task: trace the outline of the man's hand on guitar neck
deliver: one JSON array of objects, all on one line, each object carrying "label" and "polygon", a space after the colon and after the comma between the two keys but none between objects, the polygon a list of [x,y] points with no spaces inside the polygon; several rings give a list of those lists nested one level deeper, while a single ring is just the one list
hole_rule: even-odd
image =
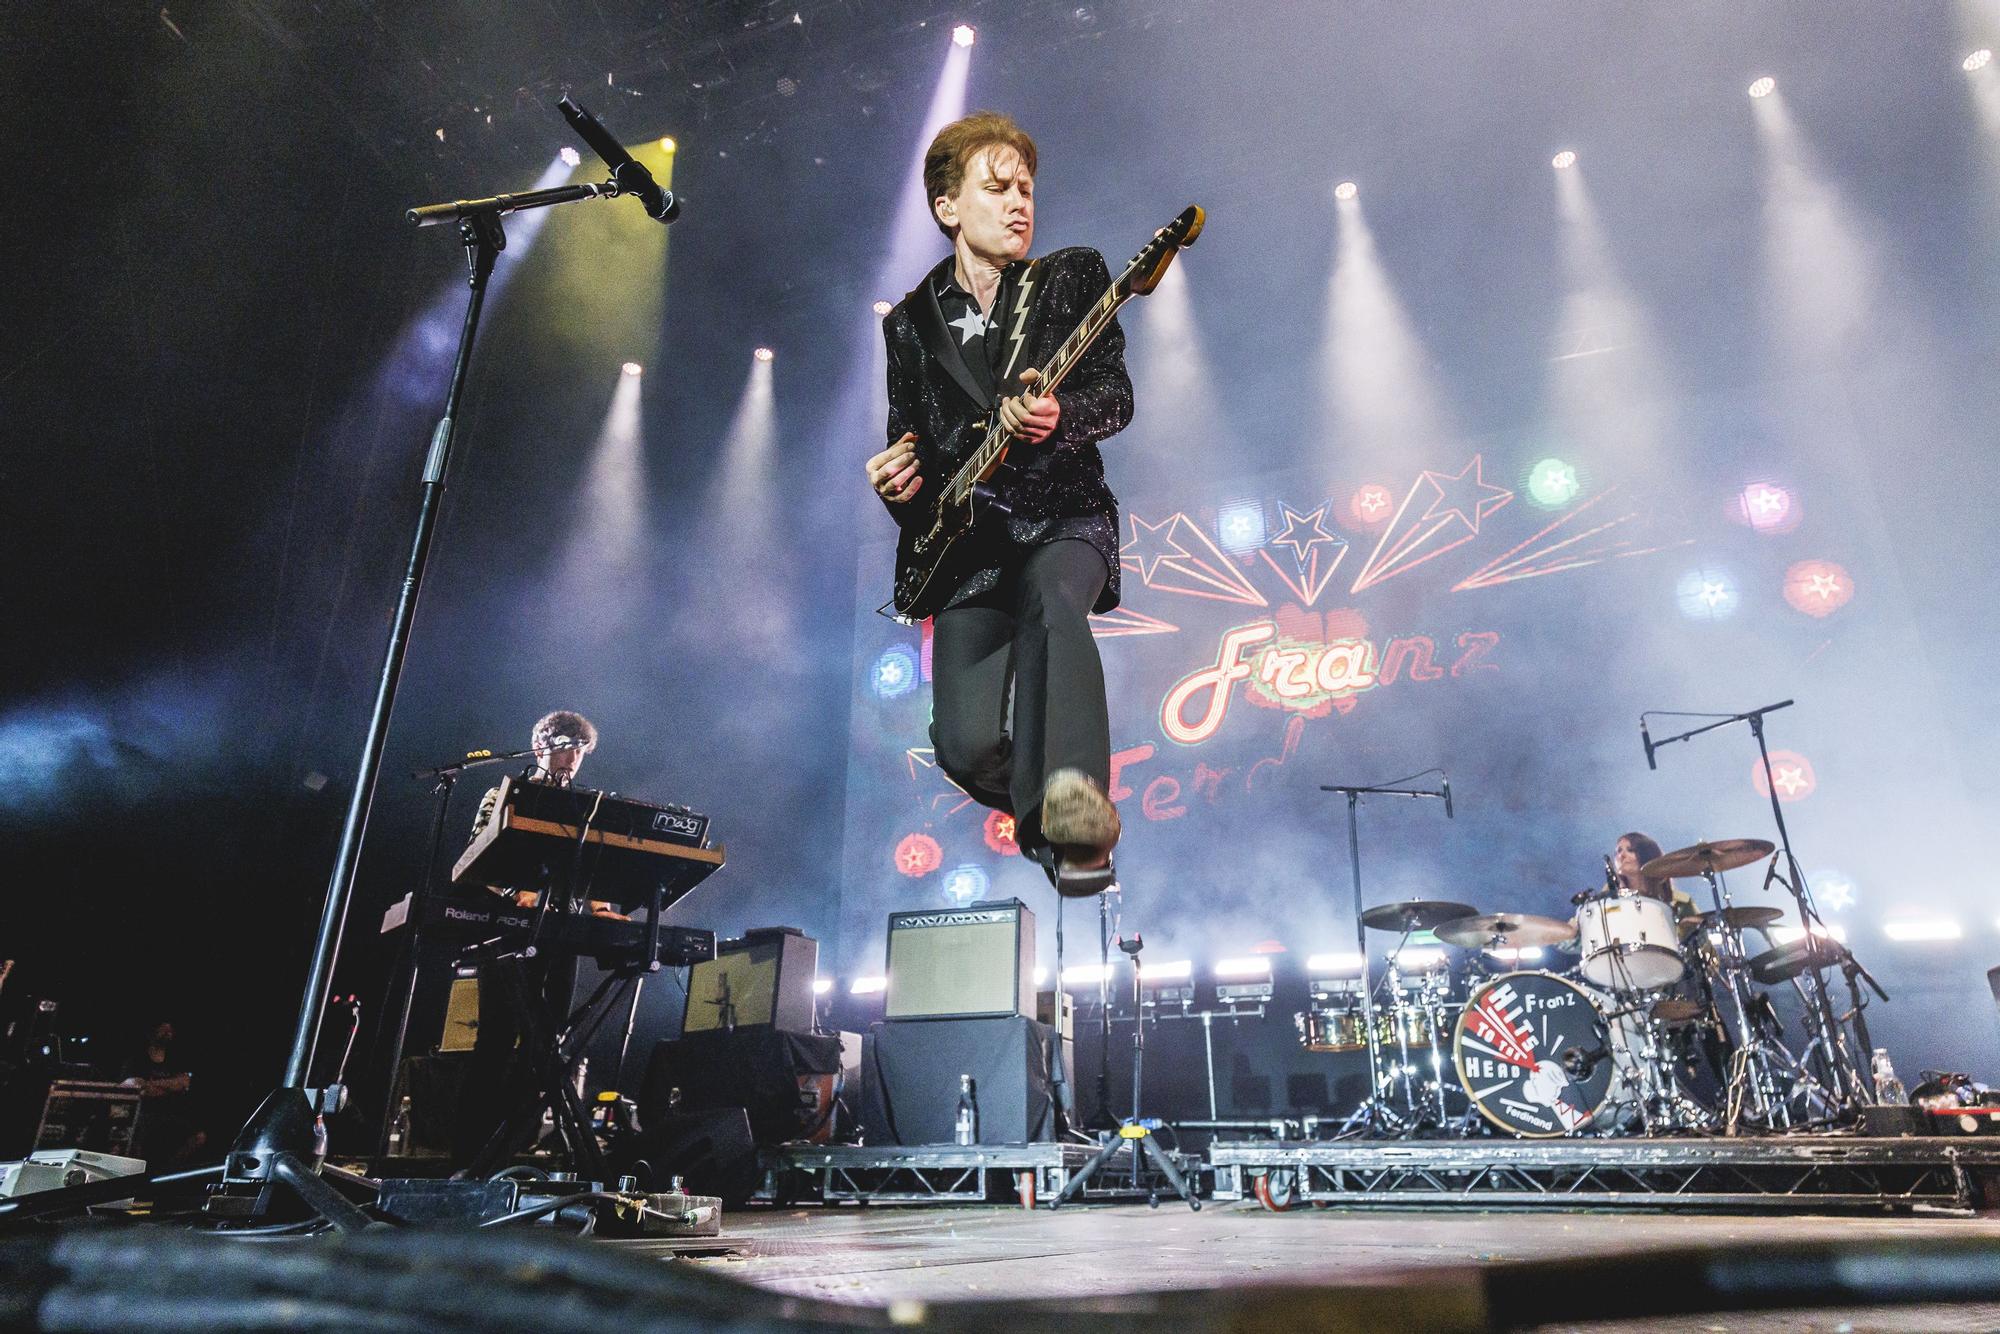
[{"label": "man's hand on guitar neck", "polygon": [[1025,393],[1015,397],[1003,399],[999,405],[999,422],[1010,434],[1029,444],[1039,444],[1053,434],[1060,419],[1060,404],[1053,394],[1035,394],[1034,387],[1040,378],[1039,370],[1031,368],[1021,372],[1020,377]]}]

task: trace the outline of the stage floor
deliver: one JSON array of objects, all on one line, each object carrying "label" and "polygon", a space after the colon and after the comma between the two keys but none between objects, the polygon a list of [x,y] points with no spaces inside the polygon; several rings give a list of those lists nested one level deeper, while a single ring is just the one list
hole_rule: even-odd
[{"label": "stage floor", "polygon": [[[1396,1286],[1416,1278],[1412,1290],[1434,1296],[1484,1267],[1519,1261],[1571,1260],[1711,1245],[1749,1251],[1771,1242],[1893,1242],[1941,1238],[1977,1240],[2000,1249],[2000,1216],[1739,1216],[1622,1212],[1347,1211],[1304,1207],[1278,1214],[1251,1203],[1206,1205],[1197,1215],[1176,1202],[1152,1210],[1136,1204],[1031,1211],[1003,1206],[736,1209],[725,1214],[725,1233],[743,1247],[737,1256],[692,1261],[705,1268],[774,1291],[872,1307],[1011,1300],[1116,1310],[1130,1294],[1272,1285]],[[1851,1329],[1920,1330],[2000,1328],[2000,1305],[1732,1315],[1564,1328]],[[644,1250],[648,1243],[613,1243]]]}]

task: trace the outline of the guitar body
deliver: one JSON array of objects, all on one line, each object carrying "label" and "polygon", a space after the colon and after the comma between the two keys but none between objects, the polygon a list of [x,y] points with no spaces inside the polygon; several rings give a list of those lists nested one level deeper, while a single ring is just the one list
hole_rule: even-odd
[{"label": "guitar body", "polygon": [[[987,523],[1004,521],[1008,508],[995,487],[1005,457],[1003,449],[983,477],[975,480],[960,500],[943,493],[932,506],[927,519],[908,525],[899,536],[893,604],[899,617],[910,622],[925,620],[942,609],[969,575],[981,567],[982,530]],[[985,435],[987,424],[980,420],[961,431],[958,438]],[[948,447],[942,454],[953,458],[958,451]]]},{"label": "guitar body", "polygon": [[[899,619],[913,623],[934,616],[982,564],[980,528],[1007,510],[994,485],[1012,439],[1003,431],[980,420],[960,429],[938,449],[938,458],[954,461],[955,469],[936,486],[927,513],[903,528],[898,544],[893,604]],[[1038,392],[1053,393],[1127,300],[1150,293],[1180,249],[1193,244],[1205,224],[1205,213],[1192,205],[1151,239],[1093,306],[1046,366],[1041,367]],[[976,448],[965,449],[967,441],[978,441]]]}]

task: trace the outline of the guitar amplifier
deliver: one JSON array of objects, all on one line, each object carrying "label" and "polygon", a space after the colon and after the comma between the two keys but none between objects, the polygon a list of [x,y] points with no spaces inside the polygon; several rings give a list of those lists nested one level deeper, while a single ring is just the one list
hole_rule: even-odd
[{"label": "guitar amplifier", "polygon": [[1017,899],[976,902],[965,908],[894,913],[889,916],[885,1017],[891,1020],[1021,1015],[1034,1018],[1035,922],[1033,912]]},{"label": "guitar amplifier", "polygon": [[814,1032],[817,942],[791,927],[775,927],[747,931],[742,938],[719,942],[714,959],[697,962],[690,971],[682,1034],[750,1027],[768,1027],[780,1032],[810,1034]]}]

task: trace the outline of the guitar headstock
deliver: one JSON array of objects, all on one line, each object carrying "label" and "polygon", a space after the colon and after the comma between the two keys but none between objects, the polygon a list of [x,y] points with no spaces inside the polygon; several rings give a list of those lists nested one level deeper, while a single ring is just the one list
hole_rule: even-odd
[{"label": "guitar headstock", "polygon": [[1193,245],[1199,236],[1205,223],[1205,212],[1200,206],[1190,205],[1175,220],[1159,231],[1129,264],[1125,273],[1125,288],[1132,295],[1145,295],[1152,292],[1181,248]]}]

